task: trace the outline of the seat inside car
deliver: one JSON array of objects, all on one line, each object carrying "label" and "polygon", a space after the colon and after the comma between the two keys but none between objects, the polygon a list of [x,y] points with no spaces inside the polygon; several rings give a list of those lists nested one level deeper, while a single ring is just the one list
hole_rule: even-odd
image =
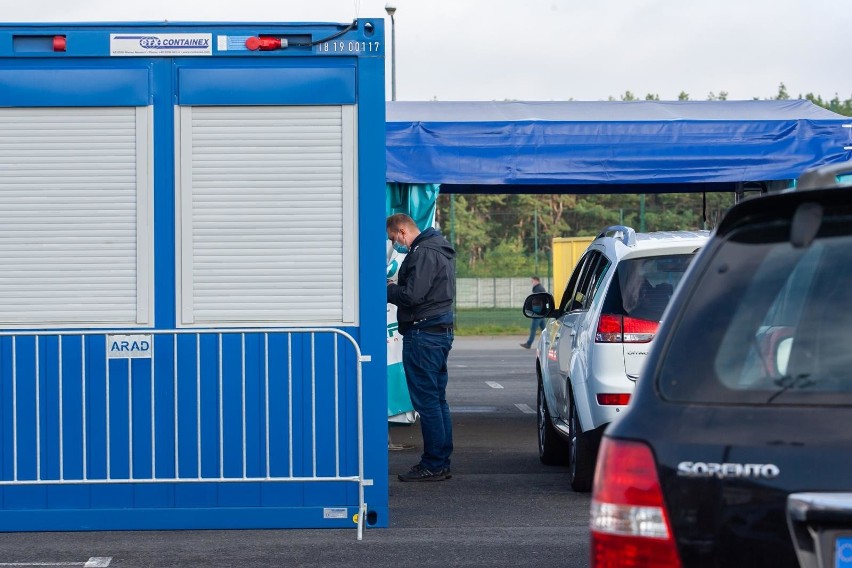
[{"label": "seat inside car", "polygon": [[[820,270],[807,303],[801,324],[796,332],[787,372],[790,377],[807,377],[817,382],[813,388],[820,390],[852,390],[852,343],[850,333],[852,329],[852,269],[848,266],[837,266],[833,257],[831,270]],[[823,262],[828,262],[828,258],[823,258]]]}]

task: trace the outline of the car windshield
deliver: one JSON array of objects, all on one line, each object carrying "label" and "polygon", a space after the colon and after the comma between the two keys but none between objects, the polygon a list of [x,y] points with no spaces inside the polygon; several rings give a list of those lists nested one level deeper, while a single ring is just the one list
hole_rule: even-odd
[{"label": "car windshield", "polygon": [[603,309],[604,313],[629,316],[634,318],[653,321],[660,321],[674,290],[679,282],[694,256],[693,253],[628,259],[618,264],[614,281],[609,290]]},{"label": "car windshield", "polygon": [[662,358],[659,376],[661,392],[667,399],[696,402],[783,404],[852,404],[852,346],[850,342],[852,317],[852,217],[835,217],[824,221],[815,241],[807,247],[797,248],[789,243],[790,223],[767,223],[738,230],[721,245],[680,314],[668,348]]}]

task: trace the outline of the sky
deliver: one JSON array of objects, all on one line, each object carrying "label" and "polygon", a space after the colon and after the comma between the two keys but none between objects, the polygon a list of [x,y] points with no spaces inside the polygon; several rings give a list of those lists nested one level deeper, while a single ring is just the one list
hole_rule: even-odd
[{"label": "sky", "polygon": [[[849,48],[848,34],[852,27],[852,0],[835,0],[523,0],[389,0],[395,7],[397,100],[423,101],[522,100],[538,101],[619,99],[628,91],[640,99],[651,93],[663,100],[676,100],[682,91],[695,101],[725,92],[729,100],[775,97],[782,82],[792,97],[812,93],[827,100],[837,96],[842,100],[852,98],[852,76],[843,62]],[[156,21],[351,22],[355,17],[386,19],[387,99],[391,98],[391,22],[385,11],[386,0],[175,0],[0,0],[0,13],[5,22],[95,22]]]}]

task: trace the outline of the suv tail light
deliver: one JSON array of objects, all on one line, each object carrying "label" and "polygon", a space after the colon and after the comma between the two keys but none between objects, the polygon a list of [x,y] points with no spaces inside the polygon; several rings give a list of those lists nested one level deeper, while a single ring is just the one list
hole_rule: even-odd
[{"label": "suv tail light", "polygon": [[639,319],[626,316],[610,314],[602,314],[599,320],[595,338],[596,343],[647,343],[653,339],[659,326],[659,322]]},{"label": "suv tail light", "polygon": [[681,567],[680,561],[669,523],[653,456],[646,444],[603,438],[595,474],[591,507],[590,525],[591,531],[591,566],[596,567]]}]

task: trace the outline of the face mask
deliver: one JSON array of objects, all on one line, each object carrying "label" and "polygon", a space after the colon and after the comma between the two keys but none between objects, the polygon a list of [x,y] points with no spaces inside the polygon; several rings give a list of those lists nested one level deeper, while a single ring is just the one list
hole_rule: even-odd
[{"label": "face mask", "polygon": [[406,254],[410,251],[409,250],[408,246],[402,244],[397,241],[393,241],[393,246],[394,250],[400,254]]}]

